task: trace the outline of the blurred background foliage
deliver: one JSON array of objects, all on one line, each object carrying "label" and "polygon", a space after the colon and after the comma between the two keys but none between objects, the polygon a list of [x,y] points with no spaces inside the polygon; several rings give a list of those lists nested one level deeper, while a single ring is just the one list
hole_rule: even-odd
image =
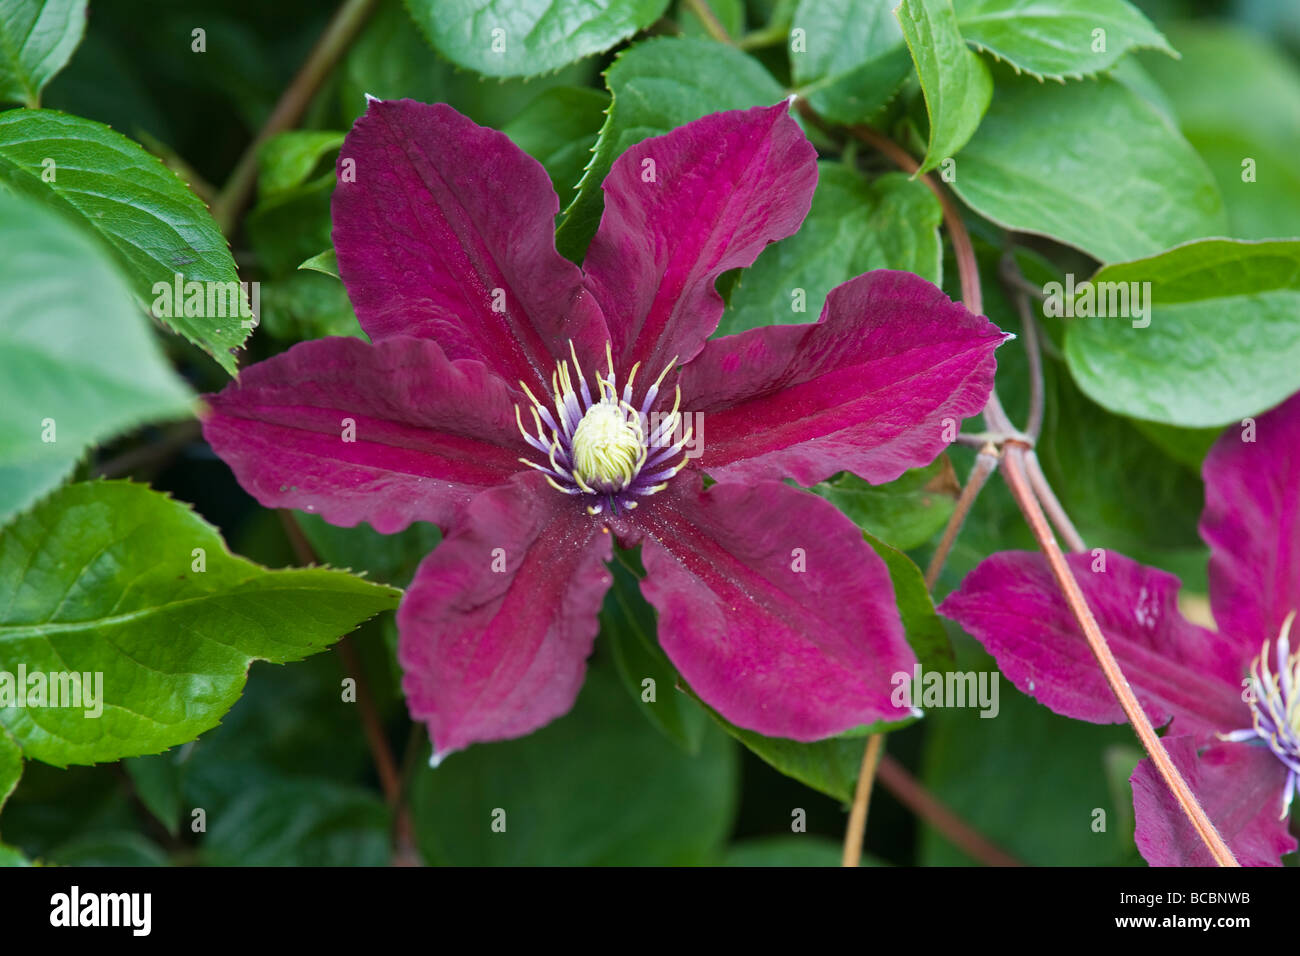
[{"label": "blurred background foliage", "polygon": [[[391,612],[347,638],[362,660],[390,744],[409,770],[410,831],[397,841],[427,864],[644,864],[827,865],[837,863],[862,738],[795,753],[774,745],[742,746],[673,684],[674,676],[653,641],[653,618],[621,568],[584,691],[574,712],[526,739],[476,747],[429,771],[427,737],[404,713]],[[163,754],[63,770],[30,760],[0,820],[3,841],[29,859],[61,864],[385,864],[393,858],[394,818],[383,798],[355,708],[339,703],[343,664],[333,651],[293,665],[254,664],[245,694],[217,728]],[[616,50],[587,57],[529,79],[484,77],[439,55],[398,0],[385,0],[312,101],[298,130],[278,136],[261,151],[256,195],[231,244],[242,278],[262,282],[263,323],[240,360],[245,366],[309,337],[362,334],[337,278],[298,266],[329,247],[334,154],[368,94],[448,102],[481,123],[502,129],[547,167],[565,208],[577,195],[574,218],[560,230],[565,254],[582,248],[583,177],[611,102],[605,79]],[[83,44],[46,90],[41,105],[104,122],[160,155],[205,199],[225,180],[334,12],[318,0],[118,0],[92,4]],[[1136,864],[1128,776],[1139,755],[1128,728],[1097,727],[1056,717],[1002,681],[999,718],[982,721],[975,710],[936,711],[888,736],[888,753],[961,818],[1017,859],[1030,864]],[[1293,236],[1300,221],[1300,5],[1284,0],[1138,0],[1183,59],[1148,50],[1125,59],[1124,76],[1183,133],[1217,182],[1234,237]],[[1090,546],[1114,548],[1179,574],[1192,598],[1204,592],[1206,553],[1195,532],[1202,501],[1199,463],[1215,432],[1126,417],[1100,407],[1076,385],[1064,362],[1063,328],[1045,319],[1047,416],[1039,451],[1047,474]],[[828,288],[870,267],[910,268],[957,294],[955,265],[939,239],[939,208],[926,190],[865,151],[810,132],[823,151],[822,185],[803,233],[772,248],[731,287],[723,333],[780,320],[773,310],[796,274],[809,285],[809,321]],[[280,522],[249,499],[194,431],[140,429],[93,452],[81,474],[127,459],[129,475],[196,506],[238,553],[275,568],[296,563]],[[897,588],[926,561],[973,455],[955,446],[948,459],[879,490],[845,476],[819,489],[896,555]],[[439,536],[430,526],[387,537],[303,518],[303,530],[321,560],[401,587]],[[782,34],[763,37],[793,6],[778,0],[730,0],[713,5],[731,36],[751,39],[752,77],[721,67],[739,100],[773,100],[792,81]],[[867,862],[900,865],[974,862],[879,785],[868,823]],[[993,481],[972,514],[940,580],[936,601],[991,551],[1034,545],[1004,487]],[[989,318],[1011,332],[1021,325],[997,278],[1003,231],[972,214]],[[1092,271],[1084,254],[1044,239],[1019,251],[1021,269],[1033,284]],[[221,388],[226,376],[196,348],[170,334],[163,339],[171,359],[198,392]],[[1023,420],[1028,398],[1024,351],[1014,343],[999,351],[999,389],[1014,419]],[[962,669],[994,670],[993,662],[950,624],[940,625],[921,594],[908,633],[944,626]],[[925,129],[923,104],[914,87],[884,106],[874,121],[894,131]],[[689,9],[673,2],[650,32],[712,40]],[[1282,173],[1246,190],[1239,179],[1242,154]],[[639,699],[639,674],[662,674],[654,706]],[[636,85],[639,66],[631,56],[608,82]],[[624,124],[656,124],[630,98]],[[487,827],[496,807],[508,812],[508,838]],[[193,28],[207,30],[206,54],[190,52]],[[713,66],[697,57],[679,67],[706,78]],[[1020,83],[996,66],[999,90]],[[1094,831],[1095,810],[1105,810],[1106,832]],[[130,457],[163,444],[168,454]]]}]

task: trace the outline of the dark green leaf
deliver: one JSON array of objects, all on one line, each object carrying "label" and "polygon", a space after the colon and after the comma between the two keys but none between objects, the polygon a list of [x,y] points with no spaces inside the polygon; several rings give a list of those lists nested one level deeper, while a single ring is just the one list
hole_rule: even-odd
[{"label": "dark green leaf", "polygon": [[800,0],[792,25],[790,47],[791,72],[799,95],[806,98],[817,112],[834,123],[866,122],[895,95],[910,72],[911,64],[903,37],[893,13],[897,0]]},{"label": "dark green leaf", "polygon": [[[438,865],[598,865],[602,864],[675,865],[704,863],[716,858],[731,827],[737,783],[737,755],[723,734],[706,733],[698,756],[689,756],[644,721],[610,673],[593,666],[573,712],[524,739],[476,746],[452,756],[436,769],[422,768],[415,778],[411,802],[418,843],[427,862]],[[506,829],[494,833],[494,820]]]},{"label": "dark green leaf", "polygon": [[848,280],[873,269],[896,269],[914,272],[936,283],[941,279],[941,247],[937,229],[942,215],[938,201],[926,186],[900,173],[888,173],[871,182],[854,170],[840,163],[822,162],[811,209],[797,233],[766,248],[752,266],[742,273],[717,332],[724,335],[771,324],[794,324],[817,321],[828,291]]},{"label": "dark green leaf", "polygon": [[586,88],[556,87],[541,94],[512,121],[502,129],[519,147],[543,164],[561,200],[561,205],[566,205],[588,162],[610,102],[609,96],[603,92]]},{"label": "dark green leaf", "polygon": [[655,38],[639,44],[621,54],[605,76],[614,101],[597,140],[595,151],[557,233],[557,246],[569,259],[580,259],[597,228],[603,209],[600,187],[614,160],[631,146],[713,112],[777,103],[785,95],[783,89],[757,61],[736,49],[709,41],[686,38]]},{"label": "dark green leaf", "polygon": [[921,546],[946,525],[955,503],[955,492],[960,490],[949,462],[943,456],[928,467],[911,470],[895,481],[882,485],[871,485],[851,474],[845,473],[812,489],[832,502],[859,527],[898,549],[907,550]]}]

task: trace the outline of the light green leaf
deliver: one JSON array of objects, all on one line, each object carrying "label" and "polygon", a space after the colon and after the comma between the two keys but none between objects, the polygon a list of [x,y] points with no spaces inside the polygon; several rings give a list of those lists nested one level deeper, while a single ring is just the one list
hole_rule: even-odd
[{"label": "light green leaf", "polygon": [[276,135],[262,145],[258,153],[259,178],[258,185],[260,195],[267,197],[291,189],[304,183],[324,157],[342,145],[345,133],[337,131],[309,130],[290,130]]},{"label": "light green leaf", "polygon": [[899,549],[908,550],[923,545],[946,525],[955,503],[954,489],[960,491],[950,464],[942,456],[929,466],[908,471],[898,479],[883,485],[872,485],[849,473],[845,473],[812,489],[828,499],[859,527]]},{"label": "light green leaf", "polygon": [[299,270],[315,271],[332,277],[336,279],[340,278],[337,255],[334,249],[330,248],[305,260],[298,266]]},{"label": "light green leaf", "polygon": [[839,163],[822,162],[810,212],[796,234],[769,246],[742,275],[719,326],[718,334],[730,334],[766,325],[816,322],[830,289],[873,269],[895,269],[913,272],[938,284],[943,256],[937,230],[943,213],[931,190],[901,173],[888,173],[870,182],[853,169]]},{"label": "light green leaf", "polygon": [[604,92],[587,88],[556,87],[541,94],[510,123],[502,129],[519,147],[543,164],[561,200],[561,205],[565,205],[576,187],[588,162],[610,102],[609,96]]},{"label": "light green leaf", "polygon": [[9,846],[0,843],[0,867],[28,867],[32,866],[31,861],[26,858],[21,851]]},{"label": "light green leaf", "polygon": [[785,91],[756,60],[736,49],[709,41],[686,38],[656,38],[638,44],[621,54],[605,75],[614,100],[596,143],[595,151],[557,233],[557,246],[564,255],[576,261],[581,258],[596,230],[604,208],[600,187],[614,160],[631,146],[713,112],[773,104],[781,100]]},{"label": "light green leaf", "polygon": [[206,207],[170,170],[136,143],[100,123],[54,111],[22,109],[0,113],[0,183],[60,211],[99,236],[123,270],[138,300],[148,309],[158,304],[157,282],[170,292],[177,274],[187,282],[205,282],[211,292],[220,284],[223,302],[206,293],[201,315],[175,314],[176,308],[158,318],[210,354],[232,376],[237,365],[231,351],[241,345],[251,330],[243,327],[239,307],[242,301],[235,264],[225,240]]},{"label": "light green leaf", "polygon": [[11,597],[0,621],[0,672],[39,674],[89,674],[95,691],[80,706],[0,708],[0,720],[27,756],[57,765],[106,761],[160,751],[193,738],[213,726],[238,698],[253,659],[282,663],[314,654],[367,618],[395,606],[400,592],[338,571],[317,568],[270,571],[229,553],[216,530],[184,505],[138,484],[100,481],[67,486],[15,521],[0,539],[0,579],[9,583]]},{"label": "light green leaf", "polygon": [[904,0],[895,11],[918,73],[930,120],[929,144],[920,168],[922,174],[934,168],[963,148],[975,132],[989,105],[993,90],[992,78],[986,63],[966,46],[959,28],[951,0]]},{"label": "light green leaf", "polygon": [[573,712],[524,739],[477,745],[451,757],[436,769],[422,767],[415,776],[411,804],[418,844],[427,862],[436,865],[690,865],[715,860],[732,827],[738,766],[736,749],[716,729],[705,735],[698,756],[689,756],[646,723],[606,668],[592,667]]},{"label": "light green leaf", "polygon": [[412,17],[433,45],[453,63],[485,75],[499,77],[525,77],[550,72],[572,62],[610,48],[661,18],[669,0],[605,0],[598,5],[582,0],[406,0]]},{"label": "light green leaf", "polygon": [[903,36],[893,12],[898,0],[800,0],[791,27],[803,33],[792,33],[789,44],[792,77],[797,90],[824,118],[841,123],[866,122],[895,95],[910,72],[911,63]]},{"label": "light green leaf", "polygon": [[87,448],[142,423],[186,416],[190,412],[191,392],[168,366],[130,292],[105,252],[68,222],[30,200],[0,192],[0,287],[6,291],[0,299],[0,523],[53,489],[72,470]]},{"label": "light green leaf", "polygon": [[85,31],[87,0],[5,0],[0,6],[0,102],[19,102],[31,107],[38,107],[41,90],[66,64],[79,44]]},{"label": "light green leaf", "polygon": [[[1066,355],[1072,375],[1086,394],[1104,407],[1124,415],[1188,428],[1224,425],[1264,411],[1300,389],[1300,240],[1251,241],[1216,239],[1189,243],[1150,258],[1107,266],[1092,277],[1091,284],[1120,283],[1130,290],[1150,282],[1149,294],[1142,292],[1151,313],[1139,321],[1127,317],[1077,318],[1067,328]],[[1133,324],[1149,318],[1149,326],[1135,328]]]},{"label": "light green leaf", "polygon": [[1203,161],[1161,114],[1129,88],[1106,77],[1070,85],[1045,84],[1028,77],[1002,79],[981,128],[957,160],[952,188],[978,213],[1006,228],[1043,235],[1076,247],[1103,261],[1121,261],[1150,255],[1187,240],[1223,233],[1224,221],[1222,199]]},{"label": "light green leaf", "polygon": [[1281,49],[1256,33],[1224,23],[1171,25],[1170,36],[1184,56],[1177,64],[1162,57],[1144,57],[1144,62],[1171,102],[1182,132],[1205,160],[1218,183],[1226,203],[1231,236],[1242,238],[1300,237],[1300,109],[1300,69]]},{"label": "light green leaf", "polygon": [[1078,79],[1106,70],[1132,49],[1152,48],[1177,57],[1167,40],[1138,9],[1125,0],[953,0],[961,32],[967,41],[1032,76],[1062,81],[1067,77]]}]

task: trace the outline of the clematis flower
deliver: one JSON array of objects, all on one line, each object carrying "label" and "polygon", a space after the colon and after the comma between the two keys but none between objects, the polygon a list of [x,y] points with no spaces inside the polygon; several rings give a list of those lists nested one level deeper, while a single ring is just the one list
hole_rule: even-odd
[{"label": "clematis flower", "polygon": [[[1109,552],[1102,568],[1089,553],[1067,557],[1087,600],[1145,712],[1156,727],[1169,723],[1164,742],[1169,754],[1241,863],[1278,866],[1280,856],[1297,848],[1286,826],[1300,770],[1300,655],[1294,652],[1293,620],[1300,605],[1300,393],[1256,420],[1254,436],[1231,427],[1221,435],[1202,465],[1207,500],[1198,530],[1210,548],[1209,589],[1217,633],[1187,621],[1177,610],[1178,578]],[[1040,555],[1007,551],[984,560],[938,608],[983,644],[1016,686],[1059,714],[1096,723],[1121,723],[1123,714]],[[1148,758],[1141,760],[1132,777],[1138,847],[1147,861],[1156,865],[1213,865],[1213,861]]]},{"label": "clematis flower", "polygon": [[906,713],[890,703],[890,674],[912,667],[886,568],[855,527],[829,503],[782,480],[810,485],[844,469],[880,483],[935,458],[945,445],[943,425],[978,412],[988,396],[1000,332],[915,275],[880,270],[832,289],[817,323],[760,329],[708,342],[725,306],[714,284],[722,272],[749,265],[767,244],[795,232],[809,208],[817,176],[815,151],[782,105],[715,114],[634,146],[614,163],[604,183],[604,215],[581,269],[558,255],[553,238],[558,199],[543,168],[498,131],[479,127],[446,105],[372,100],[341,148],[331,215],[340,274],[369,343],[343,337],[305,342],[248,369],[209,402],[204,435],[250,494],[267,507],[297,508],[344,527],[363,521],[388,534],[419,520],[446,530],[445,540],[422,562],[398,610],[399,654],[410,712],[431,730],[435,760],[473,743],[523,735],[568,711],[577,695],[595,636],[614,542],[641,549],[644,595],[657,610],[662,647],[695,691],[728,720],[761,733],[808,741]]}]

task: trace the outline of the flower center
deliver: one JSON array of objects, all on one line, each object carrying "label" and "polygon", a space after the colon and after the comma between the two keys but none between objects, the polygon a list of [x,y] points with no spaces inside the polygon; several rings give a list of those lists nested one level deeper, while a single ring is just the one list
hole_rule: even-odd
[{"label": "flower center", "polygon": [[1262,740],[1289,771],[1284,792],[1281,818],[1287,817],[1300,775],[1300,651],[1292,653],[1290,643],[1290,631],[1297,613],[1293,610],[1287,617],[1277,638],[1274,655],[1270,661],[1270,642],[1266,639],[1260,654],[1253,662],[1249,682],[1249,700],[1253,721],[1252,728],[1219,735],[1221,739],[1236,741]]},{"label": "flower center", "polygon": [[618,491],[630,484],[638,472],[646,454],[643,432],[639,416],[635,414],[627,415],[622,407],[602,401],[589,407],[574,432],[572,443],[574,474],[593,487],[603,491]]},{"label": "flower center", "polygon": [[687,459],[681,454],[693,435],[688,427],[683,435],[679,387],[671,411],[664,413],[652,412],[662,382],[675,363],[674,358],[648,390],[639,408],[632,405],[633,387],[639,363],[633,367],[619,394],[610,345],[606,349],[608,374],[595,373],[598,394],[594,399],[571,341],[572,370],[568,361],[559,362],[551,380],[552,403],[542,403],[524,383],[520,383],[531,404],[534,429],[525,428],[520,407],[516,404],[516,421],[526,443],[546,457],[545,465],[521,457],[520,462],[544,473],[552,487],[566,494],[585,497],[588,512],[594,515],[608,510],[614,514],[637,507],[637,499],[656,493],[685,466]]}]

